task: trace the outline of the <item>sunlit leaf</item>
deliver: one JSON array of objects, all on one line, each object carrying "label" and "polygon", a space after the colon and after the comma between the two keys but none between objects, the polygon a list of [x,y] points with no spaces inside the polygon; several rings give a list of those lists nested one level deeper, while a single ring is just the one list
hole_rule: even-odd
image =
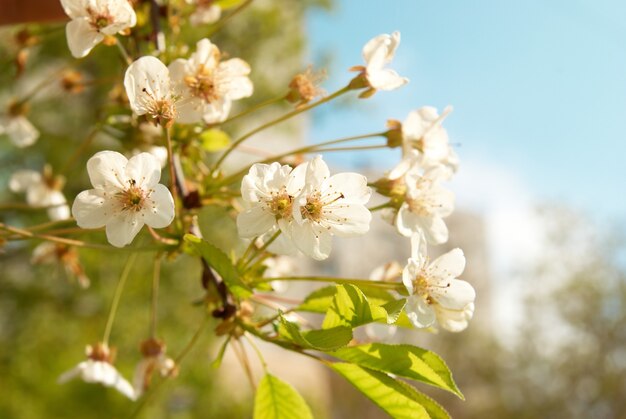
[{"label": "sunlit leaf", "polygon": [[366,296],[356,286],[350,285],[336,285],[337,290],[321,327],[326,329],[338,326],[356,327],[365,324],[378,321],[387,321],[387,312],[381,306],[370,303]]},{"label": "sunlit leaf", "polygon": [[292,386],[272,375],[266,374],[260,382],[255,396],[254,419],[312,419],[312,415],[310,409],[303,398]]},{"label": "sunlit leaf", "polygon": [[230,143],[230,138],[228,134],[221,130],[217,129],[209,129],[200,133],[199,138],[203,149],[209,152],[214,152],[222,150],[227,147]]}]

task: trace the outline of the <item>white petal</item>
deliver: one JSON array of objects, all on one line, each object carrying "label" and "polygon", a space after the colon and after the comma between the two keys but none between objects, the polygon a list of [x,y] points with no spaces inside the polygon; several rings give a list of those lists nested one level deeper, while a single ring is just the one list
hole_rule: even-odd
[{"label": "white petal", "polygon": [[[207,104],[199,98],[188,96],[176,103],[176,113],[177,111],[176,122],[183,124],[193,124],[201,122],[207,111]],[[219,120],[214,122],[220,122]]]},{"label": "white petal", "polygon": [[124,214],[119,214],[108,221],[106,225],[106,236],[109,243],[116,247],[123,247],[131,243],[143,226],[144,222],[138,215],[123,213]]},{"label": "white petal", "polygon": [[237,220],[237,226],[240,237],[249,238],[259,236],[268,232],[276,225],[275,217],[260,206],[256,205],[238,215]]},{"label": "white petal", "polygon": [[156,184],[152,189],[151,193],[145,204],[145,208],[142,212],[144,222],[149,226],[155,228],[164,228],[171,224],[175,215],[175,204],[170,191],[165,185],[160,184]]},{"label": "white petal", "polygon": [[411,295],[415,292],[413,282],[416,277],[421,273],[421,264],[419,260],[412,258],[410,258],[402,272],[402,281],[406,288],[407,288],[407,292]]},{"label": "white petal", "polygon": [[110,35],[127,28],[136,26],[136,14],[132,6],[129,1],[121,1],[115,0],[106,2],[106,7],[113,18],[114,23],[101,31]]},{"label": "white petal", "polygon": [[378,70],[367,71],[367,79],[372,87],[377,90],[382,90],[387,91],[396,89],[408,83],[409,82],[408,78],[403,77],[399,76],[397,72],[393,70],[389,69],[378,69]]},{"label": "white petal", "polygon": [[44,207],[50,205],[50,195],[52,191],[44,182],[33,185],[27,190],[26,199],[29,205],[36,207]]},{"label": "white petal", "polygon": [[197,6],[196,10],[190,17],[190,22],[193,26],[197,26],[203,24],[208,24],[213,23],[219,20],[221,15],[221,6],[213,4],[209,6]]},{"label": "white petal", "polygon": [[34,144],[39,137],[40,133],[25,116],[21,115],[9,118],[5,131],[15,146],[22,148]]},{"label": "white petal", "polygon": [[373,60],[381,60],[381,65],[392,60],[396,49],[400,41],[400,33],[396,31],[392,35],[386,34],[382,34],[375,37],[366,43],[362,52],[364,60],[368,64]]},{"label": "white petal", "polygon": [[152,154],[144,152],[131,157],[128,161],[125,170],[126,178],[134,181],[137,186],[144,189],[148,189],[153,187],[158,184],[161,176],[161,166],[159,162]]},{"label": "white petal", "polygon": [[98,228],[102,227],[109,222],[114,213],[111,198],[113,197],[106,196],[104,191],[97,189],[92,189],[81,192],[74,201],[72,208],[72,213],[79,227],[84,228]]},{"label": "white petal", "polygon": [[431,263],[428,268],[428,276],[444,281],[450,279],[459,277],[462,273],[465,267],[465,259],[462,249],[456,248],[440,256]]},{"label": "white petal", "polygon": [[326,179],[327,180],[330,176],[329,169],[327,165],[323,160],[322,156],[318,154],[308,165],[306,175],[306,182],[305,189],[319,189]]},{"label": "white petal", "polygon": [[332,195],[339,194],[343,195],[345,202],[364,205],[368,202],[371,196],[371,190],[367,185],[367,179],[365,176],[355,173],[341,173],[333,175],[327,181],[321,189],[327,189],[324,192],[325,195]]},{"label": "white petal", "polygon": [[344,237],[350,237],[358,235],[363,235],[369,231],[372,216],[370,212],[364,205],[356,204],[343,204],[339,200],[336,205],[330,205],[325,208],[323,215],[324,219],[322,223],[325,227],[328,227],[333,234]]},{"label": "white petal", "polygon": [[448,229],[443,219],[439,217],[419,217],[419,224],[428,242],[429,243],[435,245],[442,244],[448,241],[448,235],[449,237]]},{"label": "white petal", "polygon": [[193,67],[197,67],[201,65],[209,69],[213,69],[217,66],[217,62],[220,54],[219,49],[206,38],[204,38],[197,42],[196,47],[196,52],[191,56],[189,61],[192,63]]},{"label": "white petal", "polygon": [[227,119],[230,113],[232,105],[232,101],[228,98],[223,98],[216,100],[209,103],[204,103],[204,108],[202,117],[204,121],[210,124],[217,123],[221,122]]},{"label": "white petal", "polygon": [[78,17],[87,16],[86,6],[87,7],[85,0],[61,0],[61,4],[65,12],[69,17],[73,19]]},{"label": "white petal", "polygon": [[169,69],[158,59],[152,56],[143,56],[131,64],[126,71],[124,80],[124,84],[130,103],[132,110],[138,115],[142,115],[148,112],[147,104],[161,100],[171,100]]},{"label": "white petal", "polygon": [[295,222],[291,224],[291,235],[292,239],[296,245],[302,252],[316,260],[323,260],[329,257],[332,247],[332,237],[326,230],[315,225],[309,222],[305,222],[301,225]]},{"label": "white petal", "polygon": [[84,361],[80,363],[75,367],[70,370],[65,372],[58,377],[57,382],[57,383],[62,384],[82,375],[83,368],[84,369],[87,365],[87,361]]},{"label": "white petal", "polygon": [[11,177],[9,181],[9,189],[14,192],[25,192],[29,188],[37,184],[42,182],[42,178],[40,173],[32,170],[17,170]]},{"label": "white petal", "polygon": [[431,306],[420,296],[415,295],[408,298],[405,308],[407,316],[413,325],[418,328],[424,328],[433,325],[435,321],[435,312]]},{"label": "white petal", "polygon": [[396,228],[400,234],[406,237],[411,237],[419,231],[419,216],[411,211],[407,203],[403,203],[399,210],[395,219]]},{"label": "white petal", "polygon": [[306,182],[306,175],[308,168],[308,162],[304,162],[306,163],[302,163],[296,167],[290,172],[286,187],[287,192],[294,197],[299,195],[304,189]]},{"label": "white petal", "polygon": [[438,323],[445,329],[451,332],[460,332],[464,330],[468,327],[469,321],[473,317],[474,309],[474,304],[470,303],[464,308],[460,310],[455,310],[447,309],[438,304],[433,305],[436,315]]},{"label": "white petal", "polygon": [[62,220],[70,218],[70,211],[69,207],[66,203],[66,199],[62,192],[54,190],[49,193],[47,205],[50,206],[47,211],[49,218],[54,221]]},{"label": "white petal", "polygon": [[[459,310],[474,302],[476,294],[474,288],[467,282],[462,280],[452,279],[441,285],[431,292],[431,295],[443,308]],[[445,288],[440,288],[441,286],[445,286]]]},{"label": "white petal", "polygon": [[66,35],[69,49],[72,55],[76,58],[80,58],[84,57],[99,43],[104,39],[104,35],[93,28],[87,18],[80,17],[71,21],[66,26]]},{"label": "white petal", "polygon": [[91,183],[96,188],[109,189],[114,188],[121,189],[125,189],[129,186],[128,179],[126,175],[126,166],[129,160],[120,153],[112,151],[102,151],[97,153],[88,160],[87,165],[87,169]]}]

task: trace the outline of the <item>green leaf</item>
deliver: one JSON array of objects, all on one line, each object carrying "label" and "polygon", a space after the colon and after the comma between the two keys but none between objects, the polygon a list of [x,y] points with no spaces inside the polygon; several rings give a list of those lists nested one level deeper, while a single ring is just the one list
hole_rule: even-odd
[{"label": "green leaf", "polygon": [[353,328],[368,323],[387,320],[387,312],[380,306],[371,304],[361,290],[355,286],[351,285],[336,285],[337,290],[322,325],[322,329],[326,329],[338,326],[345,326]]},{"label": "green leaf", "polygon": [[[333,285],[315,290],[307,296],[301,305],[297,307],[296,311],[304,311],[318,313],[326,313],[332,303],[334,297],[337,292],[337,287]],[[361,285],[359,288],[367,298],[370,303],[377,305],[383,305],[390,302],[395,301],[394,295],[385,290],[375,286],[370,287]]]},{"label": "green leaf", "polygon": [[266,374],[260,382],[255,396],[254,419],[313,419],[310,409],[302,397],[292,386],[272,375]]},{"label": "green leaf", "polygon": [[199,134],[199,138],[203,149],[209,152],[214,152],[222,150],[227,147],[230,143],[230,138],[228,134],[221,130],[217,129],[209,129]]},{"label": "green leaf", "polygon": [[185,242],[189,244],[222,278],[225,284],[234,295],[240,298],[246,298],[250,296],[252,292],[241,279],[239,274],[226,254],[216,247],[206,241],[191,234],[186,234],[184,237]]},{"label": "green leaf", "polygon": [[299,327],[296,323],[290,322],[281,315],[278,330],[280,336],[303,348],[324,351],[332,351],[345,346],[352,340],[352,332],[351,328],[344,326],[339,326],[327,329],[315,330],[304,332],[300,331]]},{"label": "green leaf", "polygon": [[330,366],[362,393],[392,417],[399,419],[418,419],[445,418],[450,417],[441,409],[437,409],[436,404],[405,383],[396,380],[384,373],[348,363],[335,363]]},{"label": "green leaf", "polygon": [[236,7],[243,3],[244,0],[215,0],[215,4],[219,6],[223,9],[227,9]]},{"label": "green leaf", "polygon": [[390,301],[382,306],[387,313],[387,323],[392,324],[397,322],[406,304],[406,299],[396,300]]},{"label": "green leaf", "polygon": [[457,387],[445,362],[435,353],[421,348],[409,345],[392,345],[380,343],[373,343],[343,348],[332,353],[332,355],[342,360],[372,369],[389,373],[419,381],[451,392],[464,399],[462,394]]}]

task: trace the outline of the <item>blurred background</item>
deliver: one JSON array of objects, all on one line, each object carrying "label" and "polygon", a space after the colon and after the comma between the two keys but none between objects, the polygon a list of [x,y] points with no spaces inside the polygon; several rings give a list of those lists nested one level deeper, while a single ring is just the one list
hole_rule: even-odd
[{"label": "blurred background", "polygon": [[[425,105],[455,108],[445,123],[462,164],[450,186],[457,195],[457,212],[449,218],[450,242],[433,253],[463,247],[468,259],[465,277],[477,290],[476,313],[468,330],[459,334],[404,331],[390,338],[392,342],[409,342],[436,351],[446,360],[467,400],[419,386],[458,418],[621,418],[626,410],[626,244],[624,240],[626,154],[626,5],[619,1],[435,2],[403,0],[319,1],[258,0],[211,39],[223,49],[252,63],[255,94],[246,104],[257,103],[283,92],[292,75],[310,65],[328,70],[322,87],[331,93],[349,80],[348,68],[362,63],[361,46],[375,35],[399,30],[403,37],[392,67],[412,82],[395,92],[379,92],[369,101],[348,97],[258,136],[251,145],[291,148],[294,143],[308,143],[383,130],[387,119],[403,120],[410,111]],[[100,339],[115,285],[126,257],[82,249],[79,255],[92,284],[84,291],[58,267],[31,265],[31,253],[36,244],[25,242],[6,246],[0,257],[0,418],[126,417],[134,405],[112,390],[79,382],[57,386],[56,377],[83,359],[84,345]],[[115,111],[105,107],[109,87],[96,84],[79,95],[68,95],[57,85],[33,99],[29,118],[42,133],[36,146],[18,150],[3,136],[0,140],[0,203],[24,200],[6,189],[10,175],[19,168],[41,169],[45,161],[59,169],[98,119]],[[228,353],[220,371],[210,368],[220,342],[207,332],[182,366],[179,378],[167,382],[142,413],[142,418],[251,417],[251,392],[234,357]],[[379,418],[385,415],[341,379],[303,359],[263,346],[272,372],[299,388],[319,418]],[[7,27],[0,32],[0,108],[71,60],[61,22],[37,27],[45,41],[30,46],[25,75],[16,78],[14,59],[21,47],[14,36],[25,26]],[[171,354],[179,352],[193,333],[203,314],[191,303],[202,296],[199,265],[184,257],[164,264],[159,330]],[[409,243],[380,221],[366,239],[338,240],[329,265],[300,262],[298,270],[366,277],[375,266],[393,260],[405,264]],[[129,378],[139,357],[138,345],[148,329],[151,268],[149,256],[132,270],[111,339],[118,349],[117,368]],[[367,153],[333,153],[324,157],[336,169],[358,170],[375,179],[399,162],[398,150]],[[226,211],[210,209],[200,214],[202,230],[226,248],[234,226]],[[116,50],[100,46],[77,65],[85,74],[115,76]],[[0,211],[2,223],[23,226],[46,222],[45,212]],[[66,169],[68,200],[88,185],[83,160]],[[133,149],[134,138],[103,136],[93,141],[92,148]],[[266,109],[256,118],[263,120],[286,109]],[[247,129],[244,122],[228,128],[235,132]],[[184,35],[196,40],[200,34],[191,32]],[[287,292],[302,296],[301,289]]]}]

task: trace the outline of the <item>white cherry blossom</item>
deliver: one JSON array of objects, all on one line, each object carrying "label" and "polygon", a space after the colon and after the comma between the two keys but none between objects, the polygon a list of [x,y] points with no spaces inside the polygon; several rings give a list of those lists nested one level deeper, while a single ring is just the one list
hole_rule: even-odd
[{"label": "white cherry blossom", "polygon": [[93,347],[88,345],[86,350],[87,360],[80,362],[77,366],[61,375],[58,380],[59,385],[65,383],[75,378],[79,377],[84,381],[88,383],[98,383],[108,387],[112,387],[127,397],[132,400],[136,400],[136,393],[132,386],[115,368],[111,363],[111,357],[109,348],[106,345],[98,344]]},{"label": "white cherry blossom", "polygon": [[64,181],[62,178],[54,177],[45,169],[44,174],[31,170],[19,170],[13,174],[9,181],[9,189],[14,192],[19,193],[25,193],[27,203],[34,207],[46,207],[49,218],[54,221],[67,219],[70,218],[70,211],[65,197],[61,191]]},{"label": "white cherry blossom", "polygon": [[81,58],[85,56],[108,35],[114,35],[119,32],[135,26],[137,18],[132,6],[128,0],[61,0],[62,7],[71,20],[66,26],[66,35],[69,48],[74,57]]},{"label": "white cherry blossom", "polygon": [[189,20],[192,26],[198,26],[206,24],[210,24],[218,21],[221,16],[222,9],[219,4],[215,4],[215,0],[185,0],[189,4],[195,5],[195,9],[189,17]]},{"label": "white cherry blossom", "polygon": [[140,153],[129,160],[121,154],[113,151],[101,151],[87,161],[87,169],[94,189],[83,191],[76,197],[71,211],[81,228],[99,228],[105,226],[108,242],[117,247],[129,245],[145,223],[152,228],[163,228],[169,225],[174,217],[174,202],[171,194],[167,187],[159,183],[161,172],[160,163],[149,153]]},{"label": "white cherry blossom", "polygon": [[436,166],[429,169],[423,174],[415,170],[410,170],[405,174],[406,192],[402,203],[395,218],[395,224],[399,233],[407,237],[423,232],[428,243],[435,244],[445,243],[448,239],[448,229],[443,219],[451,214],[454,208],[454,194],[449,190],[441,186],[440,181],[446,177],[446,170],[440,166]]},{"label": "white cherry blossom", "polygon": [[131,108],[136,115],[145,115],[158,125],[171,124],[175,121],[184,121],[185,123],[200,122],[202,117],[201,111],[192,98],[182,97],[174,90],[170,78],[170,71],[159,59],[151,56],[144,56],[133,62],[125,72],[124,84]]},{"label": "white cherry blossom", "polygon": [[[250,168],[249,172],[242,180],[241,194],[246,210],[238,215],[237,220],[239,235],[244,238],[251,238],[274,232],[278,229],[283,233],[288,232],[289,226],[293,219],[292,210],[293,201],[303,188],[306,167],[301,165],[294,169],[289,166],[275,162],[270,165],[257,163]],[[283,241],[285,236],[281,234]]]},{"label": "white cherry blossom", "polygon": [[446,107],[440,116],[434,107],[426,106],[410,112],[406,119],[402,124],[402,144],[403,154],[406,155],[412,150],[418,150],[420,153],[420,163],[424,169],[434,165],[443,165],[450,169],[450,175],[456,171],[458,164],[458,160],[449,142],[449,138],[446,130],[441,125],[443,121],[452,110],[451,106]]},{"label": "white cherry blossom", "polygon": [[439,257],[430,263],[423,252],[417,252],[409,259],[402,276],[404,284],[410,296],[407,300],[405,309],[408,317],[415,327],[422,328],[433,326],[436,322],[445,329],[454,332],[458,332],[466,328],[474,310],[475,291],[468,282],[458,279],[465,267],[465,258],[462,250],[457,248]]},{"label": "white cherry blossom", "polygon": [[370,87],[376,90],[394,90],[408,83],[409,79],[399,76],[397,72],[391,69],[385,68],[393,59],[397,48],[400,42],[400,33],[396,31],[391,34],[382,34],[375,37],[366,43],[362,51],[363,57],[366,63],[365,70],[365,75]]},{"label": "white cherry blossom", "polygon": [[[232,101],[251,96],[253,92],[253,85],[249,78],[250,68],[246,62],[238,58],[221,61],[221,53],[217,47],[206,38],[199,41],[195,53],[188,59],[177,59],[170,64],[169,68],[175,88],[184,96],[191,98],[187,105],[203,115],[204,121],[208,123],[221,122],[227,118],[231,109]],[[186,123],[197,122],[187,118],[187,115],[180,115],[179,122]]]},{"label": "white cherry blossom", "polygon": [[309,163],[303,163],[294,170],[306,167],[305,184],[301,193],[294,199],[292,208],[293,220],[287,228],[289,236],[297,248],[307,255],[317,260],[322,260],[327,258],[331,252],[333,235],[348,237],[365,234],[370,228],[371,214],[365,205],[370,200],[371,190],[367,186],[367,179],[362,175],[355,173],[341,173],[330,176],[328,167],[321,156],[317,156]]},{"label": "white cherry blossom", "polygon": [[6,134],[14,145],[20,148],[28,147],[36,142],[40,135],[39,131],[34,126],[25,116],[20,114],[21,115],[9,115],[0,119],[0,134]]}]

